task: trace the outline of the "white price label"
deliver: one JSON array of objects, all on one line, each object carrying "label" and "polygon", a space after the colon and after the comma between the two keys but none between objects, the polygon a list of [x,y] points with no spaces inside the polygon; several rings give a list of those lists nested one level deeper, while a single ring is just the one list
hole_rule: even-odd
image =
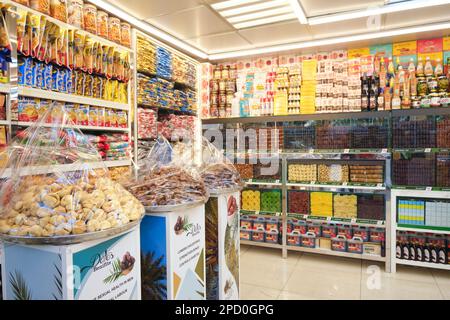
[{"label": "white price label", "polygon": [[309,149],[309,153],[312,154],[314,153],[314,149]]},{"label": "white price label", "polygon": [[383,221],[377,221],[377,225],[380,226],[384,225],[383,224]]},{"label": "white price label", "polygon": [[344,149],[344,153],[347,154],[350,152],[350,149]]},{"label": "white price label", "polygon": [[382,153],[387,153],[388,151],[388,149],[384,148],[386,149],[382,149]]},{"label": "white price label", "polygon": [[274,180],[276,181],[274,182],[278,184],[280,181],[281,180]]},{"label": "white price label", "polygon": [[432,187],[426,187],[426,191],[432,191]]},{"label": "white price label", "polygon": [[315,185],[316,183],[316,181],[311,181],[310,183],[311,185]]},{"label": "white price label", "polygon": [[425,151],[426,153],[430,153],[431,152],[431,148],[426,148]]},{"label": "white price label", "polygon": [[378,189],[379,188],[383,187],[383,184],[379,183],[377,185]]},{"label": "white price label", "polygon": [[342,186],[347,186],[348,184],[348,182],[344,182],[343,181]]}]

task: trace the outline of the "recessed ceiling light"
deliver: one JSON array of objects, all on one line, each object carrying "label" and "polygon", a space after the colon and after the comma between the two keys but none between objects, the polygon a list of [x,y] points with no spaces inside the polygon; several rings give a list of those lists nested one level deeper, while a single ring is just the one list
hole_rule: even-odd
[{"label": "recessed ceiling light", "polygon": [[262,11],[259,12],[242,15],[237,16],[226,19],[231,23],[236,23],[244,21],[252,20],[271,16],[287,13],[292,13],[292,9],[288,6],[286,6],[280,8]]},{"label": "recessed ceiling light", "polygon": [[293,10],[301,24],[307,24],[308,22],[308,20],[303,9],[300,4],[298,0],[289,0],[289,2]]},{"label": "recessed ceiling light", "polygon": [[240,23],[234,25],[235,28],[240,29],[256,26],[268,24],[276,22],[289,20],[296,19],[296,15],[293,13],[289,13],[287,14],[279,15],[261,19],[253,20]]},{"label": "recessed ceiling light", "polygon": [[373,16],[378,15],[409,10],[424,8],[428,7],[441,5],[450,4],[450,0],[411,0],[409,1],[397,2],[392,3],[376,8],[371,8],[364,10],[358,10],[336,14],[325,15],[323,16],[312,17],[307,20],[310,25],[315,25],[335,22]]},{"label": "recessed ceiling light", "polygon": [[284,0],[273,0],[252,5],[248,5],[242,6],[235,8],[222,11],[218,11],[223,17],[227,17],[244,14],[250,12],[252,12],[261,11],[265,9],[269,9],[288,4],[288,1]]}]

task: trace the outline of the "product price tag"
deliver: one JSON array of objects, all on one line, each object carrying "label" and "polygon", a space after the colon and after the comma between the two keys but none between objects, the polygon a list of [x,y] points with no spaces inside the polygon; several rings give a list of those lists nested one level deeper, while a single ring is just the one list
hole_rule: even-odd
[{"label": "product price tag", "polygon": [[337,188],[330,188],[331,193],[332,192],[336,192],[337,190]]},{"label": "product price tag", "polygon": [[309,153],[312,154],[314,153],[314,149],[309,149]]},{"label": "product price tag", "polygon": [[327,217],[326,220],[327,221],[329,222],[332,221],[332,217]]},{"label": "product price tag", "polygon": [[344,149],[344,154],[348,154],[350,151],[350,149]]},{"label": "product price tag", "polygon": [[311,185],[315,185],[316,183],[316,181],[311,181],[310,183]]},{"label": "product price tag", "polygon": [[377,225],[380,226],[384,225],[384,221],[380,220],[381,221],[377,221]]},{"label": "product price tag", "polygon": [[383,149],[382,149],[381,153],[387,153],[388,151],[389,150],[385,148]]},{"label": "product price tag", "polygon": [[347,186],[348,184],[348,182],[344,182],[343,181],[342,186]]},{"label": "product price tag", "polygon": [[276,185],[277,184],[280,183],[280,180],[275,180]]},{"label": "product price tag", "polygon": [[377,186],[377,188],[379,188],[383,187],[383,184],[382,183],[378,183]]},{"label": "product price tag", "polygon": [[431,148],[426,148],[424,151],[424,152],[429,153],[431,152]]},{"label": "product price tag", "polygon": [[433,188],[431,187],[426,187],[426,189],[424,190],[428,191],[432,191]]}]

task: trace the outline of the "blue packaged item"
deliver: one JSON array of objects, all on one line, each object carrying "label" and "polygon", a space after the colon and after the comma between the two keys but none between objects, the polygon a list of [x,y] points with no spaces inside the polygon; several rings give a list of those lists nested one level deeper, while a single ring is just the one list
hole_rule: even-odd
[{"label": "blue packaged item", "polygon": [[44,89],[50,91],[52,90],[52,78],[53,66],[50,64],[44,64],[43,78],[44,84]]},{"label": "blue packaged item", "polygon": [[52,74],[52,89],[53,91],[57,91],[58,89],[57,83],[58,77],[58,71],[59,73],[58,69],[54,68],[53,67]]},{"label": "blue packaged item", "polygon": [[302,235],[301,240],[301,246],[309,248],[315,248],[316,246],[316,236],[315,234],[311,232],[307,232],[306,234]]},{"label": "blue packaged item", "polygon": [[346,236],[342,235],[338,235],[337,237],[331,239],[331,250],[333,251],[346,252],[347,250],[347,240]]},{"label": "blue packaged item", "polygon": [[67,93],[67,70],[61,69],[59,69],[57,75],[57,91],[63,93]]},{"label": "blue packaged item", "polygon": [[264,229],[262,228],[258,228],[260,229],[253,230],[252,235],[252,241],[261,242],[265,242],[266,238],[266,233]]},{"label": "blue packaged item", "polygon": [[44,76],[44,64],[39,62],[35,64],[35,78],[34,83],[35,81],[35,87],[39,89],[45,89]]},{"label": "blue packaged item", "polygon": [[293,230],[295,231],[291,231],[293,232],[287,234],[287,245],[290,246],[300,246],[301,244],[301,236],[302,236],[299,231]]},{"label": "blue packaged item", "polygon": [[253,231],[251,229],[241,228],[240,231],[240,239],[243,240],[251,241],[252,239],[252,235]]},{"label": "blue packaged item", "polygon": [[266,228],[266,219],[263,217],[257,217],[253,222],[253,228],[255,229],[259,229],[261,228],[265,230]]},{"label": "blue packaged item", "polygon": [[278,244],[279,242],[279,231],[277,230],[269,230],[271,231],[266,231],[265,240],[265,242],[269,243]]},{"label": "blue packaged item", "polygon": [[25,58],[25,64],[24,69],[25,81],[24,85],[32,87],[34,86],[34,60],[33,62],[32,58]]}]

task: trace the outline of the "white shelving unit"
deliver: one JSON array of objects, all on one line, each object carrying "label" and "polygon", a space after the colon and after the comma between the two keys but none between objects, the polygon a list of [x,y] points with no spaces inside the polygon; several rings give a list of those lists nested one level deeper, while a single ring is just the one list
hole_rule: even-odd
[{"label": "white shelving unit", "polygon": [[21,96],[31,97],[43,99],[53,100],[71,103],[81,104],[109,108],[121,110],[129,110],[131,105],[127,104],[119,103],[105,100],[69,94],[43,90],[41,89],[32,88],[21,86],[19,86],[18,94]]},{"label": "white shelving unit", "polygon": [[[130,128],[104,127],[96,126],[92,126],[75,125],[71,126],[67,126],[65,127],[76,129],[90,131],[105,131],[116,132],[129,132]],[[12,124],[14,125],[27,127],[32,125],[35,123],[29,122],[17,122],[13,121]],[[56,127],[56,124],[46,123],[41,125],[43,127],[47,127],[49,128]]]},{"label": "white shelving unit", "polygon": [[345,184],[340,184],[332,185],[328,184],[312,183],[287,183],[286,185],[289,187],[311,188],[320,188],[333,189],[335,190],[340,189],[363,190],[384,191],[387,189],[384,185],[372,186],[360,186]]},{"label": "white shelving unit", "polygon": [[391,272],[396,272],[396,268],[397,264],[410,266],[431,268],[435,269],[450,270],[450,264],[440,264],[428,262],[422,262],[410,260],[398,259],[396,256],[396,239],[397,231],[412,231],[420,233],[446,234],[450,234],[450,231],[435,230],[431,228],[426,229],[410,227],[399,227],[397,224],[397,198],[402,197],[440,199],[450,199],[450,192],[440,191],[417,190],[407,189],[391,189],[391,219],[392,223],[391,228],[387,229],[391,232],[390,238],[391,240],[390,245],[392,249],[390,255]]},{"label": "white shelving unit", "polygon": [[360,254],[344,252],[330,250],[317,248],[298,247],[294,246],[287,246],[287,249],[293,251],[297,251],[311,253],[327,255],[334,256],[351,258],[364,260],[384,262],[386,261],[386,257],[383,257],[375,255]]}]

